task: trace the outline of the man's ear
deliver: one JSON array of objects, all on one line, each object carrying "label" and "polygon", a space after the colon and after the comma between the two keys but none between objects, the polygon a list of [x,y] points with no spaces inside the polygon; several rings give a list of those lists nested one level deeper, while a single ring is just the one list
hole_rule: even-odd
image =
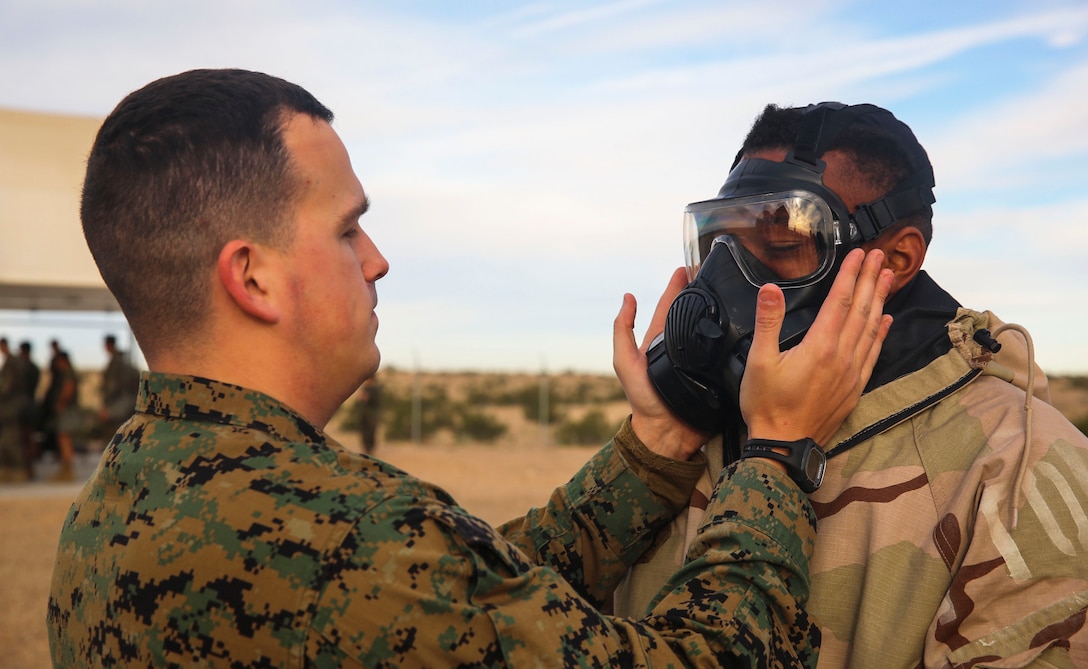
[{"label": "man's ear", "polygon": [[270,280],[274,272],[270,264],[271,258],[267,249],[246,240],[232,240],[223,246],[217,260],[217,271],[220,282],[234,303],[245,313],[252,317],[270,324],[278,322],[280,316],[278,307],[272,299]]},{"label": "man's ear", "polygon": [[894,275],[891,291],[893,296],[911,281],[920,270],[926,254],[927,246],[922,233],[916,228],[912,226],[906,226],[897,230],[889,231],[887,235],[865,245],[866,249],[879,248],[883,250],[885,254],[884,267],[891,269]]}]

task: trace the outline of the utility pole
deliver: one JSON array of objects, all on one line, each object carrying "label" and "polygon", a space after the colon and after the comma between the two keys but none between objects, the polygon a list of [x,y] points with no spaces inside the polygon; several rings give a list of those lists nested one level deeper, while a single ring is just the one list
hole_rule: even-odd
[{"label": "utility pole", "polygon": [[421,386],[418,354],[413,353],[413,366],[411,405],[411,427],[410,431],[412,444],[418,444],[421,442],[422,424],[422,409]]},{"label": "utility pole", "polygon": [[541,444],[545,446],[549,444],[548,427],[550,411],[549,400],[550,400],[549,381],[546,362],[542,357],[540,383],[539,408],[540,440]]}]

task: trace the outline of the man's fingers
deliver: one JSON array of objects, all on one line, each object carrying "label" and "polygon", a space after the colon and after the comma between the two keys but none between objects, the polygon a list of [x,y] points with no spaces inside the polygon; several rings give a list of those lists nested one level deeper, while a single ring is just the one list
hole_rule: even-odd
[{"label": "man's fingers", "polygon": [[630,358],[637,351],[633,329],[637,306],[634,296],[630,294],[624,294],[621,308],[613,323],[613,363],[617,374],[621,374],[621,369],[626,369]]},{"label": "man's fingers", "polygon": [[863,251],[859,249],[853,249],[844,259],[835,278],[829,293],[815,319],[811,330],[821,331],[826,328],[829,332],[839,333],[852,305],[855,285],[865,256]]},{"label": "man's fingers", "polygon": [[780,333],[785,314],[785,300],[781,288],[774,284],[766,284],[760,288],[758,295],[752,345],[749,355],[749,360],[771,360],[780,353],[779,342]]},{"label": "man's fingers", "polygon": [[845,342],[849,344],[871,338],[876,332],[882,315],[885,300],[890,290],[892,276],[890,270],[882,270],[884,258],[883,251],[875,250],[866,254],[855,282],[850,308],[842,325],[842,336]]},{"label": "man's fingers", "polygon": [[815,319],[812,329],[836,333],[842,345],[855,346],[863,336],[874,334],[883,311],[884,303],[890,291],[892,277],[886,277],[882,271],[884,253],[878,249],[866,253],[860,249],[854,249],[845,257],[823,306]]},{"label": "man's fingers", "polygon": [[894,276],[890,269],[882,269],[882,254],[877,258],[873,258],[874,254],[869,254],[858,281],[855,302],[859,302],[851,313],[844,327],[842,343],[854,346],[854,358],[859,363],[862,375],[861,382],[863,386],[867,383],[874,367],[891,323],[891,317],[883,314],[884,304],[890,292]]},{"label": "man's fingers", "polygon": [[[890,295],[895,276],[891,269],[878,269],[878,275],[874,289],[873,300],[867,326],[872,332],[879,332],[883,326],[885,336],[888,327],[890,327],[890,319],[887,323],[883,322],[889,318],[883,313],[885,304]],[[883,342],[883,335],[879,340]]]},{"label": "man's fingers", "polygon": [[862,367],[862,376],[860,382],[862,387],[868,384],[870,378],[875,367],[884,342],[894,319],[889,315],[882,315],[876,327],[876,334]]}]

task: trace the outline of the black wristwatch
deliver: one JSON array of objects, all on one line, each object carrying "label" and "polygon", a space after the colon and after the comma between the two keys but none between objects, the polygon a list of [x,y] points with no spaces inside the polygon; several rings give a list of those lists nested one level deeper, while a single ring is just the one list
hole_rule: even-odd
[{"label": "black wristwatch", "polygon": [[[776,460],[785,464],[788,474],[806,494],[815,492],[823,482],[826,465],[826,455],[819,445],[809,437],[795,441],[781,441],[762,439],[749,439],[745,445],[740,457],[762,457]],[[776,452],[775,448],[787,450],[789,455]]]}]

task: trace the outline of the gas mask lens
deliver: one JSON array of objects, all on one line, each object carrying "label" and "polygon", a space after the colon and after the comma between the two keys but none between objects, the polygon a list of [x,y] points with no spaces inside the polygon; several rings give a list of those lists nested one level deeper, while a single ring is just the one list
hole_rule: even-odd
[{"label": "gas mask lens", "polygon": [[725,235],[734,242],[729,245],[743,274],[755,286],[774,282],[784,287],[802,287],[818,282],[834,263],[835,246],[839,243],[837,226],[830,208],[823,199],[810,192],[798,190],[723,200],[713,200],[690,204],[685,208],[684,229],[685,253],[689,279],[694,278],[716,239]]}]

